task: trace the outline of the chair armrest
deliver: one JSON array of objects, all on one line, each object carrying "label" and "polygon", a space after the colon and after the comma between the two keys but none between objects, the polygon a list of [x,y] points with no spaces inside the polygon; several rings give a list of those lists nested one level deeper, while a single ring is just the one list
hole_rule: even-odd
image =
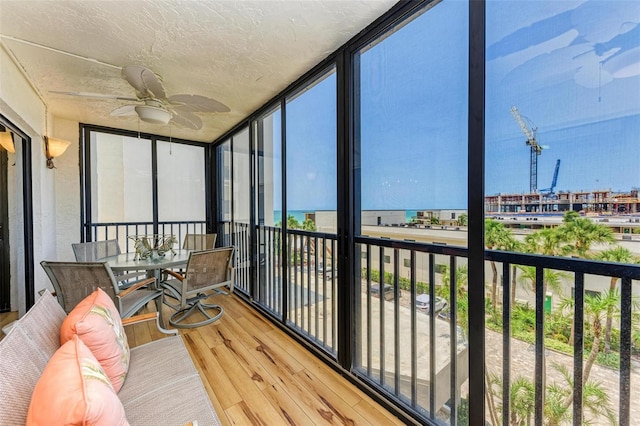
[{"label": "chair armrest", "polygon": [[181,281],[185,280],[184,279],[184,276],[174,271],[170,270],[162,270],[163,273],[166,273]]},{"label": "chair armrest", "polygon": [[231,279],[233,276],[235,267],[234,269],[234,267],[230,265],[228,268],[227,275],[228,279]]},{"label": "chair armrest", "polygon": [[123,326],[126,326],[135,324],[152,320],[154,320],[157,318],[158,314],[157,312],[149,312],[151,313],[142,314],[133,316],[128,318],[122,319],[122,322]]},{"label": "chair armrest", "polygon": [[178,335],[178,329],[167,329],[163,328],[159,321],[160,319],[158,311],[144,314],[137,315],[127,318],[122,319],[123,326],[127,326],[136,324],[152,320],[156,320],[156,325],[159,331],[165,334],[174,335]]},{"label": "chair armrest", "polygon": [[148,279],[138,282],[127,288],[119,292],[118,295],[120,297],[125,297],[126,295],[139,288],[155,283],[155,278],[148,278]]}]

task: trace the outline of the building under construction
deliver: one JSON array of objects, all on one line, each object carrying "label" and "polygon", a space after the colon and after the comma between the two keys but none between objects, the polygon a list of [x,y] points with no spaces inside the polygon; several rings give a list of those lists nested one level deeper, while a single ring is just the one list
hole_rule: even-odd
[{"label": "building under construction", "polygon": [[602,214],[635,214],[640,212],[640,201],[638,197],[638,188],[635,188],[626,193],[615,192],[611,190],[579,191],[570,192],[562,191],[551,195],[544,193],[501,194],[485,196],[485,210],[486,214],[495,213],[544,213],[561,212],[573,210],[578,212]]}]

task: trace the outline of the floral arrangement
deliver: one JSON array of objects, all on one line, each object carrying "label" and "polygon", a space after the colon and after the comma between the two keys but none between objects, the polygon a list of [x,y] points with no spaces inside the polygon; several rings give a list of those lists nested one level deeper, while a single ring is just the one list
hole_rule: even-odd
[{"label": "floral arrangement", "polygon": [[167,252],[171,252],[172,255],[176,255],[173,246],[177,241],[176,237],[172,234],[153,234],[149,235],[136,235],[128,237],[133,240],[136,254],[134,260],[142,259],[143,260],[156,257],[164,257]]}]

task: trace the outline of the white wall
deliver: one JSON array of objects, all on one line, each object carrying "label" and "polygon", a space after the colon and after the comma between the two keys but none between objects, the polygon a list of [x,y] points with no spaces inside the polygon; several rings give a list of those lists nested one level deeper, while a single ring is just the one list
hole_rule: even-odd
[{"label": "white wall", "polygon": [[70,243],[80,242],[80,189],[79,166],[80,162],[79,155],[79,123],[54,117],[53,122],[54,124],[51,135],[71,142],[65,153],[54,161],[56,167],[52,172],[48,169],[44,169],[54,177],[55,210],[56,214],[55,220],[56,240],[56,260],[75,260]]},{"label": "white wall", "polygon": [[[43,259],[69,259],[71,241],[79,241],[79,194],[78,163],[78,124],[50,116],[48,120],[50,136],[68,139],[72,144],[64,155],[55,161],[58,168],[51,170],[46,168],[42,138],[45,124],[45,106],[42,100],[4,47],[0,46],[0,113],[31,138],[32,148],[33,232],[35,287],[36,292],[44,288],[51,288],[51,284],[39,264]],[[16,166],[9,166],[9,183],[12,184],[9,192],[11,263],[11,307],[23,314],[25,307],[23,227],[22,220],[22,153],[18,145],[15,154],[9,154],[9,165],[15,160]]]},{"label": "white wall", "polygon": [[380,224],[384,225],[389,224],[402,224],[406,222],[406,215],[404,210],[398,210],[394,211],[390,210],[363,210],[361,217],[361,223],[363,226],[368,225],[378,225],[378,219],[380,219]]}]

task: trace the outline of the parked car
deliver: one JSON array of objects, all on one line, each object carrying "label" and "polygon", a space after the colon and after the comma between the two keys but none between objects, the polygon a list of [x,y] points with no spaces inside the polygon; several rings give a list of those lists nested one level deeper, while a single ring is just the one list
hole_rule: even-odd
[{"label": "parked car", "polygon": [[446,321],[450,321],[451,315],[450,311],[448,306],[447,306],[438,313],[438,318],[442,319]]},{"label": "parked car", "polygon": [[[430,298],[429,294],[419,294],[416,298],[416,308],[428,314],[430,310]],[[440,297],[436,296],[435,301],[435,312],[437,313],[444,309],[447,305],[446,300]]]},{"label": "parked car", "polygon": [[[393,300],[394,298],[394,290],[393,286],[386,284],[384,286],[384,296],[385,300]],[[378,284],[373,284],[371,287],[371,294],[375,297],[380,297],[380,293],[379,286]]]},{"label": "parked car", "polygon": [[327,265],[326,269],[321,261],[318,265],[317,270],[319,275],[322,276],[324,273],[325,279],[329,280],[333,278],[334,276],[334,271],[336,277],[338,272],[333,270],[332,265]]}]

